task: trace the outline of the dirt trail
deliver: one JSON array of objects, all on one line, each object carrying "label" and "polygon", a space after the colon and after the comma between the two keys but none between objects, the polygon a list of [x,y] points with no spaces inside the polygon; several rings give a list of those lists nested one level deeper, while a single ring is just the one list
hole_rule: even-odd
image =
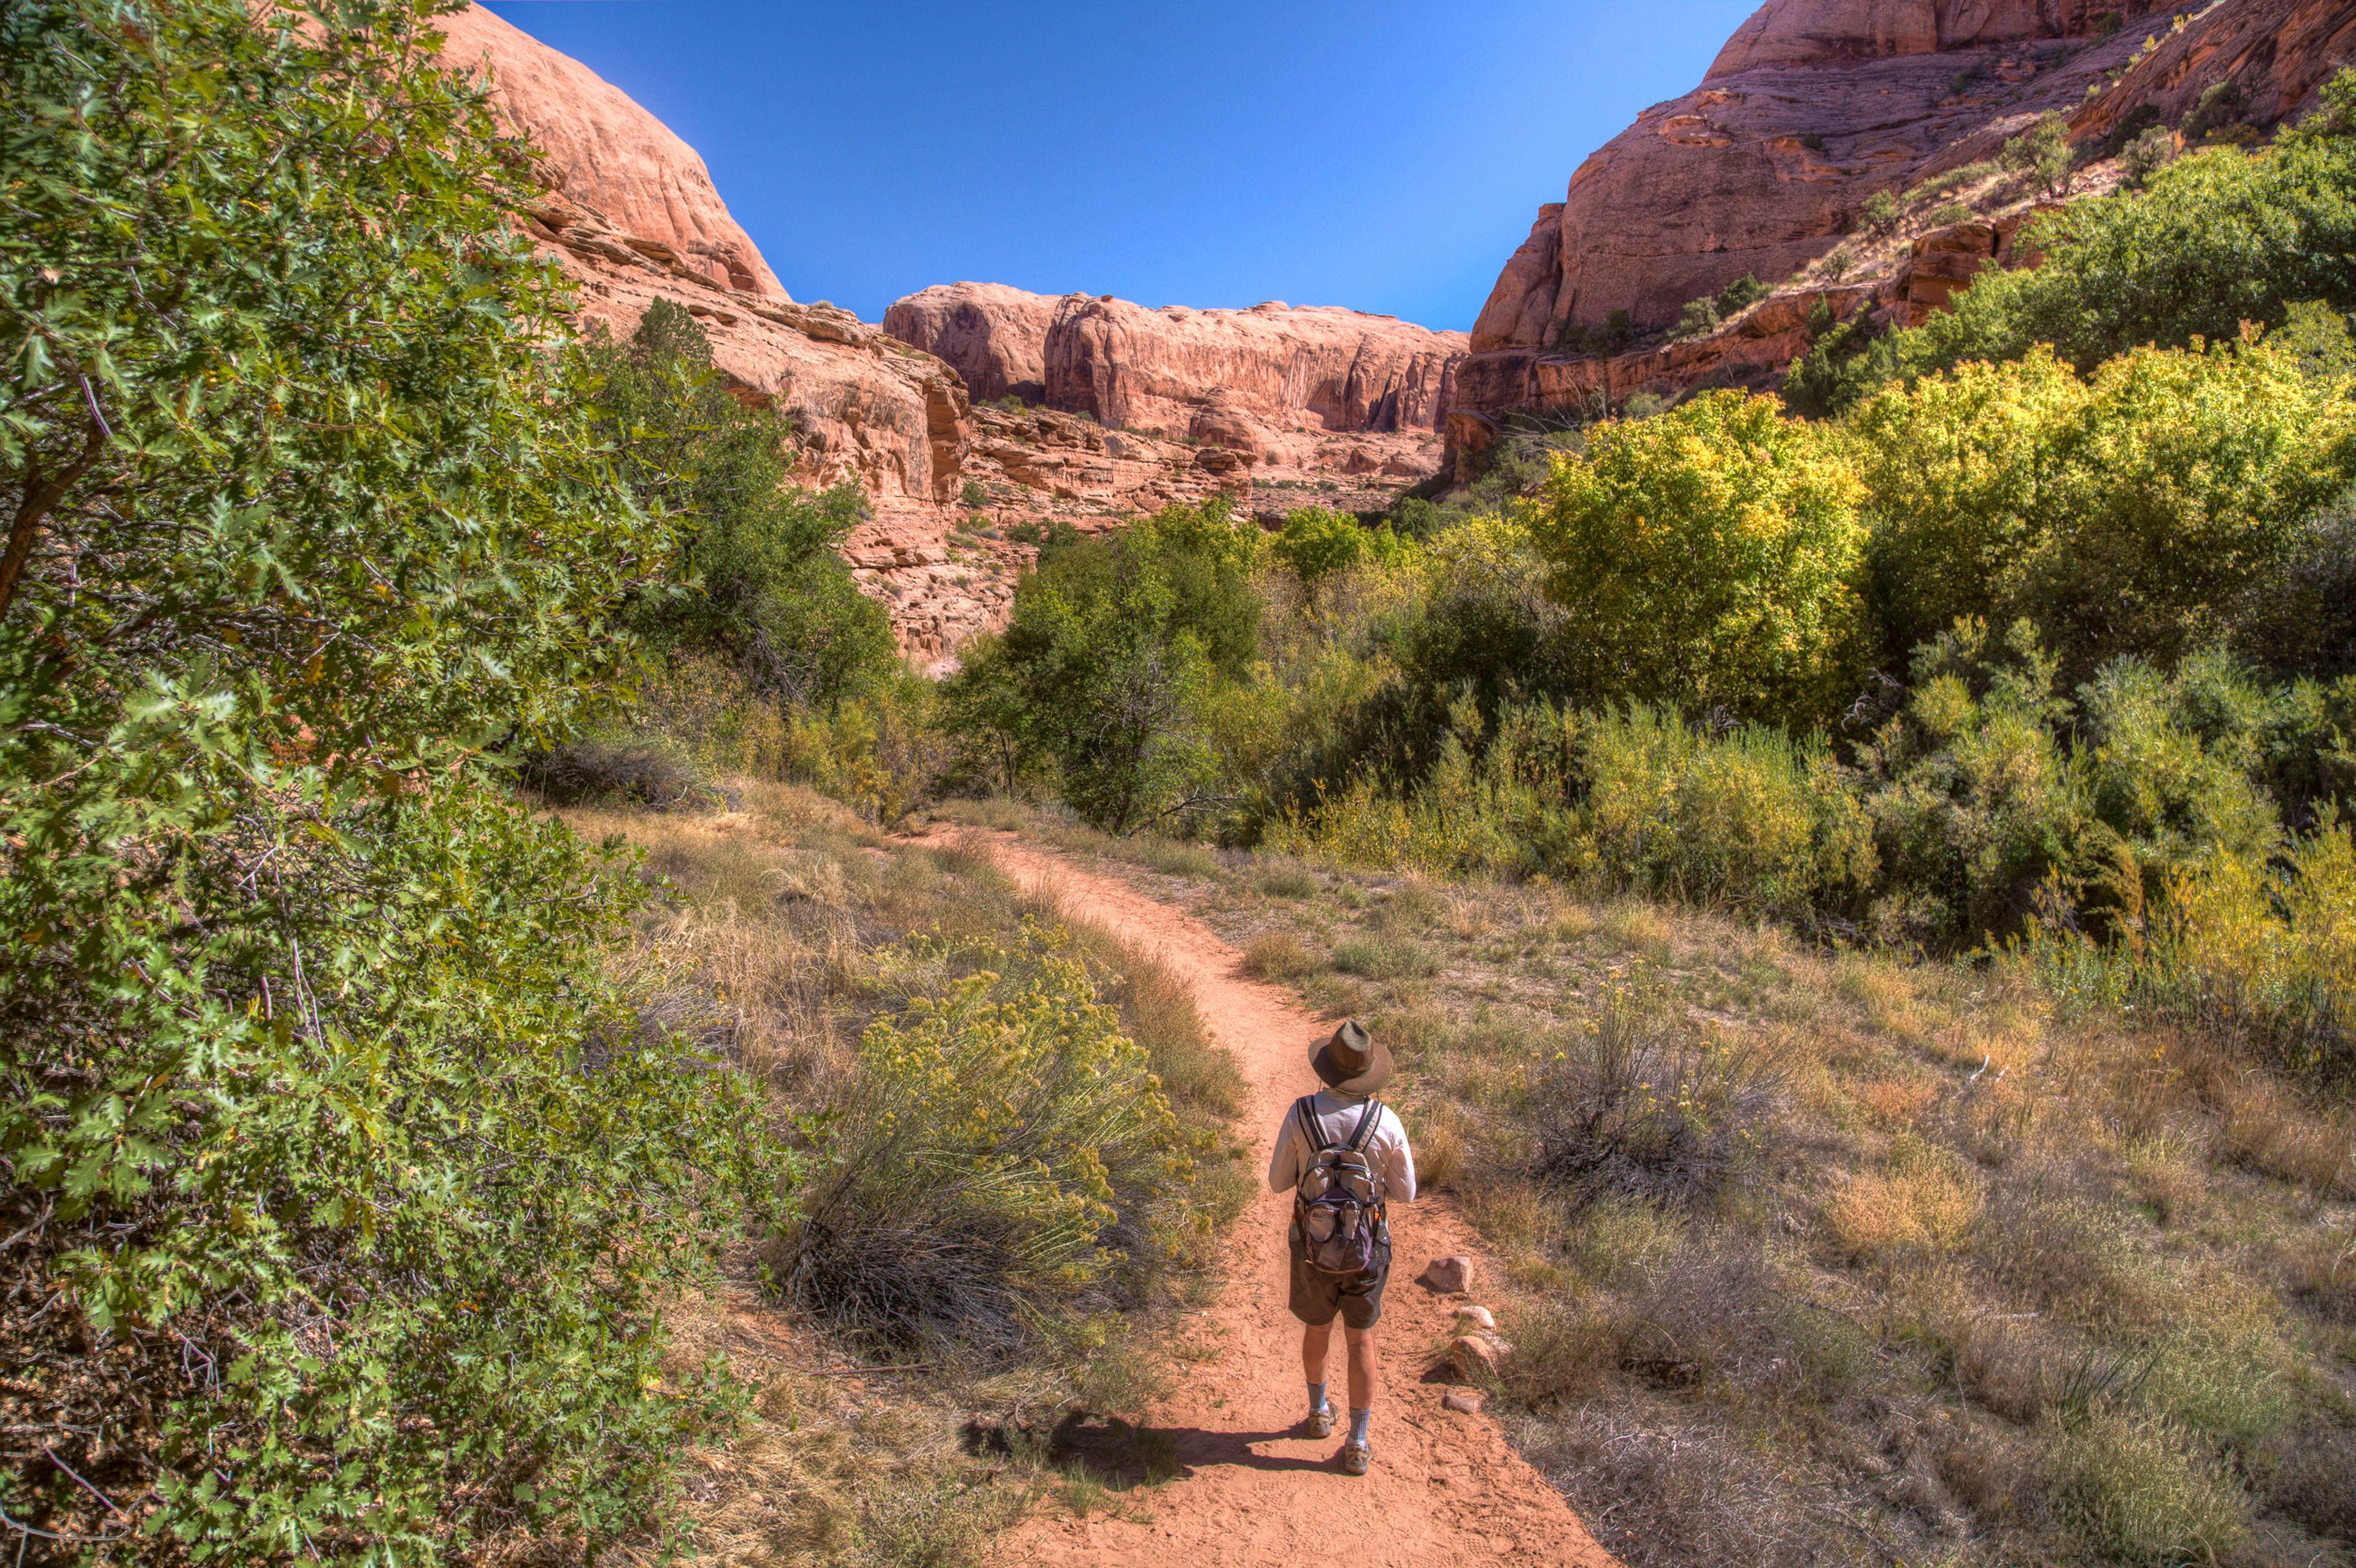
[{"label": "dirt trail", "polygon": [[[1001,1547],[1009,1563],[1205,1567],[1342,1562],[1361,1567],[1501,1562],[1617,1568],[1558,1493],[1513,1451],[1490,1420],[1441,1408],[1448,1383],[1425,1379],[1448,1335],[1455,1302],[1411,1283],[1430,1257],[1477,1253],[1470,1230],[1444,1199],[1398,1206],[1393,1214],[1396,1268],[1378,1336],[1386,1387],[1374,1424],[1375,1468],[1363,1479],[1342,1474],[1335,1464],[1342,1435],[1312,1440],[1296,1429],[1306,1403],[1299,1362],[1299,1325],[1286,1311],[1287,1273],[1282,1239],[1290,1200],[1261,1186],[1227,1243],[1225,1293],[1207,1315],[1221,1349],[1215,1358],[1185,1371],[1177,1392],[1151,1413],[1153,1424],[1175,1436],[1180,1476],[1141,1498],[1137,1519],[1031,1520]],[[1206,1026],[1235,1054],[1249,1086],[1240,1131],[1250,1138],[1255,1180],[1264,1174],[1276,1128],[1291,1100],[1313,1086],[1307,1049],[1327,1028],[1283,990],[1240,977],[1240,955],[1201,923],[1112,880],[1086,873],[1004,833],[963,834],[1023,883],[1052,893],[1076,917],[1105,926],[1151,953],[1191,986]],[[1328,1370],[1334,1403],[1345,1406],[1343,1346],[1337,1332]]]}]

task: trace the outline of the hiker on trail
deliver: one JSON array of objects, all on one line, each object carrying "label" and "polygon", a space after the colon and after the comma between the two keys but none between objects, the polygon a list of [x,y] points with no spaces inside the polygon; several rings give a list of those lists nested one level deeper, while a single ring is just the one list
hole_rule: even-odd
[{"label": "hiker on trail", "polygon": [[1376,1097],[1392,1072],[1391,1056],[1352,1019],[1312,1052],[1310,1065],[1325,1088],[1294,1103],[1279,1132],[1269,1173],[1270,1189],[1297,1193],[1288,1238],[1290,1251],[1290,1310],[1306,1325],[1301,1349],[1310,1411],[1305,1425],[1315,1437],[1331,1435],[1335,1416],[1326,1395],[1326,1363],[1333,1318],[1342,1317],[1347,1349],[1351,1427],[1340,1458],[1346,1473],[1365,1476],[1371,1464],[1369,1424],[1378,1385],[1374,1336],[1392,1257],[1385,1207],[1417,1196],[1413,1157],[1401,1118]]}]

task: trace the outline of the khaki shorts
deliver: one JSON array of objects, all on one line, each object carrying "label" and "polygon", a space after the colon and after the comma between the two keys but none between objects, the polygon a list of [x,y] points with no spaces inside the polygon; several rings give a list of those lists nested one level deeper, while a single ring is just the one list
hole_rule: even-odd
[{"label": "khaki shorts", "polygon": [[1290,1258],[1290,1310],[1296,1318],[1312,1327],[1327,1325],[1339,1314],[1346,1328],[1361,1330],[1371,1328],[1379,1320],[1392,1250],[1387,1238],[1376,1246],[1373,1269],[1355,1277],[1329,1275],[1309,1266],[1297,1234],[1288,1232],[1288,1247]]}]

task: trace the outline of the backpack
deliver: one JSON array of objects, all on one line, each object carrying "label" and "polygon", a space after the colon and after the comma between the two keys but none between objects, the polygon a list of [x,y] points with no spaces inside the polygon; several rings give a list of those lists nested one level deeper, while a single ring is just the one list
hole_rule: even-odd
[{"label": "backpack", "polygon": [[1373,1271],[1377,1245],[1388,1238],[1383,1204],[1376,1198],[1376,1183],[1364,1148],[1378,1118],[1380,1101],[1369,1099],[1346,1143],[1329,1144],[1314,1111],[1314,1095],[1297,1101],[1293,1111],[1316,1148],[1314,1159],[1297,1183],[1294,1225],[1307,1264],[1321,1273],[1352,1277]]}]

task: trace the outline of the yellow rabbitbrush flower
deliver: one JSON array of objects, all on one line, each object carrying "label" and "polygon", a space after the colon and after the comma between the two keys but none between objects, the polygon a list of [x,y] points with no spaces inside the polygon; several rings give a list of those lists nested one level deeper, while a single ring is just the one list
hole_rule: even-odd
[{"label": "yellow rabbitbrush flower", "polygon": [[[1182,1125],[1152,1071],[1148,1051],[1130,1037],[1060,931],[1027,926],[1020,946],[982,953],[915,943],[898,969],[943,976],[940,992],[869,1027],[859,1044],[857,1078],[841,1104],[829,1159],[784,1250],[783,1284],[818,1307],[904,1337],[943,1335],[987,1344],[1064,1334],[1091,1309],[1100,1309],[1136,1239],[1151,1248],[1185,1229],[1196,1155],[1205,1140]],[[950,966],[984,965],[951,980]]]},{"label": "yellow rabbitbrush flower", "polygon": [[1665,416],[1596,426],[1581,455],[1557,454],[1541,498],[1517,514],[1553,568],[1547,592],[1567,613],[1566,644],[1577,650],[1579,682],[1590,702],[1636,700],[1725,708],[1739,717],[1796,727],[1838,706],[1858,671],[1859,601],[1852,581],[1865,540],[1858,509],[1864,492],[1836,432],[1785,419],[1779,400],[1723,390],[1697,397]]},{"label": "yellow rabbitbrush flower", "polygon": [[2265,1023],[2304,1068],[2321,1065],[2326,1058],[2344,1056],[2356,1032],[2356,837],[2349,826],[2329,816],[2312,835],[2300,837],[2265,861],[2219,853],[2203,868],[2171,880],[2151,961],[2180,990],[2195,993],[2213,1008]]}]

